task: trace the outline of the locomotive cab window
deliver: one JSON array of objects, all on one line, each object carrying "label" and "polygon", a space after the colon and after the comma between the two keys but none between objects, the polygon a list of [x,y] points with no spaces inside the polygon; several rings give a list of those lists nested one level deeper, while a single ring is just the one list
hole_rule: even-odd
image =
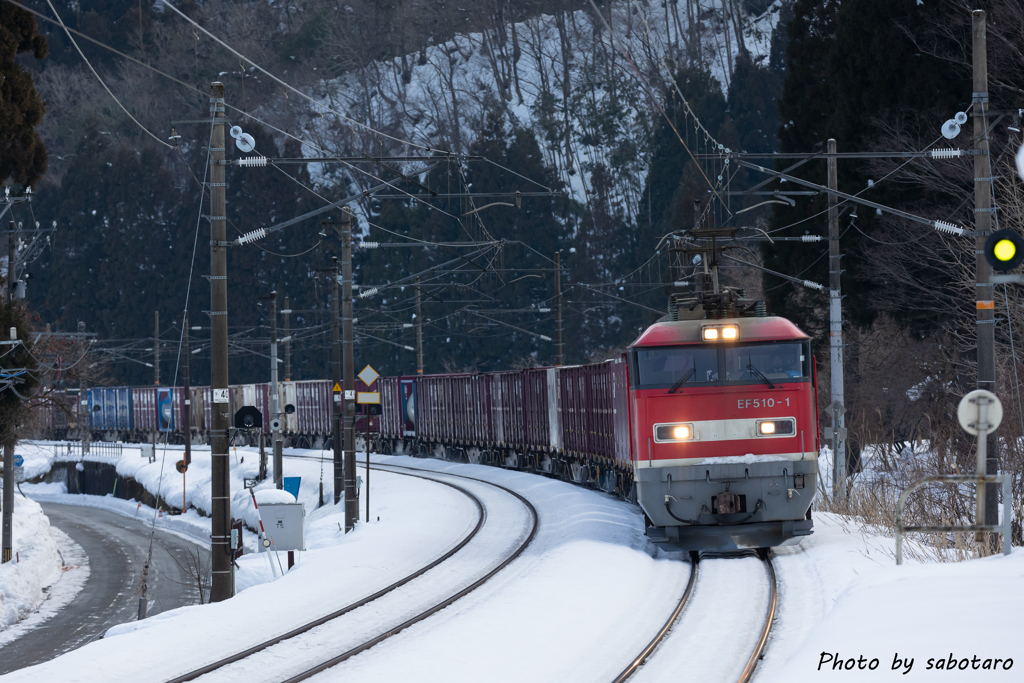
[{"label": "locomotive cab window", "polygon": [[807,343],[795,342],[773,343],[744,345],[725,349],[726,376],[729,381],[766,379],[783,381],[810,377],[810,356]]},{"label": "locomotive cab window", "polygon": [[662,347],[638,349],[636,355],[639,383],[645,386],[673,385],[685,379],[685,384],[696,384],[716,381],[718,377],[718,354],[715,348],[699,346],[686,346],[684,347]]},{"label": "locomotive cab window", "polygon": [[684,391],[690,386],[713,384],[744,384],[807,381],[811,376],[810,344],[807,340],[751,343],[726,346],[708,344],[666,347],[634,348],[632,359],[636,372],[635,386],[646,388],[671,388]]}]

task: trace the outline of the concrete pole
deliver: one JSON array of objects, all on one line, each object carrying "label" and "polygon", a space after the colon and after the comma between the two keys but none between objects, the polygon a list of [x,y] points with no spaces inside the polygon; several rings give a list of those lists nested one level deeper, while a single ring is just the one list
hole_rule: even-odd
[{"label": "concrete pole", "polygon": [[342,313],[344,376],[344,464],[345,486],[345,528],[347,533],[352,530],[359,516],[357,493],[355,485],[356,463],[354,424],[355,420],[354,347],[352,280],[352,226],[351,213],[344,207],[342,223],[342,283],[343,309]]},{"label": "concrete pole", "polygon": [[91,433],[91,412],[88,397],[88,387],[86,379],[82,379],[80,383],[79,418],[79,426],[80,430],[84,430],[82,436],[82,454],[90,453]]},{"label": "concrete pole", "polygon": [[332,381],[333,416],[332,435],[333,446],[334,502],[335,506],[339,503],[344,489],[344,473],[342,457],[342,403],[343,393],[341,387],[341,349],[339,323],[339,283],[338,258],[332,257],[333,272],[332,278]]},{"label": "concrete pole", "polygon": [[[989,101],[987,70],[986,13],[982,10],[974,10],[972,17],[974,146],[978,153],[974,155],[976,254],[976,280],[977,372],[977,388],[995,392],[994,301],[994,286],[991,282],[991,268],[984,256],[984,245],[992,229],[992,210],[991,169],[987,131]],[[998,489],[995,484],[985,484],[985,524],[997,524]],[[986,470],[976,473],[980,475],[997,473],[999,468],[999,454],[994,434],[989,434],[987,446]]]},{"label": "concrete pole", "polygon": [[230,495],[228,363],[227,284],[225,166],[224,85],[218,81],[210,85],[211,114],[215,116],[211,139],[210,161],[211,231],[211,311],[211,383],[212,405],[211,454],[211,511],[212,515],[211,552],[212,577],[211,602],[223,601],[234,596],[234,578],[230,544]]},{"label": "concrete pole", "polygon": [[9,221],[8,244],[8,252],[7,266],[8,270],[7,277],[7,301],[13,304],[16,299],[17,265],[16,242],[16,225],[14,221]]},{"label": "concrete pole", "polygon": [[3,467],[4,483],[2,497],[2,557],[0,557],[0,563],[5,563],[11,561],[13,554],[13,532],[12,528],[13,518],[14,478],[14,450],[13,427],[7,427],[4,434],[4,463]]},{"label": "concrete pole", "polygon": [[416,278],[415,304],[416,330],[417,373],[421,376],[424,372],[423,348],[422,341],[422,318],[421,303],[420,278]]},{"label": "concrete pole", "polygon": [[285,337],[285,381],[291,381],[291,353],[290,316],[291,310],[289,297],[285,297],[285,307],[282,312],[284,315]]},{"label": "concrete pole", "polygon": [[556,297],[557,308],[556,323],[556,366],[561,367],[564,363],[563,328],[563,313],[561,293],[561,277],[560,252],[555,252],[555,275]]},{"label": "concrete pole", "polygon": [[274,478],[276,489],[283,489],[283,447],[282,436],[279,422],[282,414],[279,397],[277,343],[277,318],[276,291],[270,294],[271,310],[271,363],[270,412],[273,453]]},{"label": "concrete pole", "polygon": [[[3,485],[2,498],[2,529],[0,543],[0,563],[9,562],[13,556],[13,525],[14,467],[14,424],[5,427],[3,431],[4,443]],[[8,305],[14,307],[16,292],[12,286],[16,279],[16,269],[15,224],[12,220],[9,224],[8,243],[8,275],[7,280],[8,288],[7,297]]]},{"label": "concrete pole", "polygon": [[[839,245],[839,221],[838,198],[836,194],[830,193],[828,197],[830,318],[831,403],[829,407],[832,417],[833,483],[833,496],[838,499],[845,496],[845,481],[847,474],[847,449],[845,429],[843,337],[841,303],[841,255]],[[838,190],[837,179],[837,159],[831,156],[827,160],[828,186],[830,190]],[[836,154],[836,141],[830,138],[827,143],[827,151],[831,154]]]},{"label": "concrete pole", "polygon": [[160,355],[159,351],[160,337],[160,331],[159,312],[158,310],[154,312],[155,316],[154,333],[154,345],[153,349],[154,353],[153,357],[154,377],[154,385],[160,385]]},{"label": "concrete pole", "polygon": [[188,314],[186,310],[183,314],[183,341],[184,357],[183,368],[184,402],[184,425],[185,445],[184,460],[186,468],[191,464],[191,398],[190,375],[190,346]]}]

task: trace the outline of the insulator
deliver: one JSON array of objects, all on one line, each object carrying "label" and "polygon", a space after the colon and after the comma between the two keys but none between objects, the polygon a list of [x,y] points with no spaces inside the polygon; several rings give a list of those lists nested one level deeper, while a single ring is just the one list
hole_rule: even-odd
[{"label": "insulator", "polygon": [[818,235],[801,235],[800,238],[802,242],[818,242],[823,240],[823,237]]},{"label": "insulator", "polygon": [[358,298],[363,299],[374,295],[378,292],[378,288],[374,287],[364,290],[359,293]]},{"label": "insulator", "polygon": [[825,288],[820,284],[810,281],[805,280],[801,282],[805,287],[821,291]]},{"label": "insulator", "polygon": [[238,159],[238,165],[242,167],[265,167],[267,164],[267,158],[263,156],[242,158]]},{"label": "insulator", "polygon": [[943,148],[941,149],[937,149],[931,150],[930,154],[933,159],[949,159],[964,156],[964,151],[960,149]]},{"label": "insulator", "polygon": [[964,230],[961,228],[951,223],[945,221],[937,220],[933,222],[933,227],[939,231],[960,236],[964,235]]},{"label": "insulator", "polygon": [[253,242],[266,236],[267,233],[265,229],[261,228],[243,235],[237,238],[237,243],[241,245]]},{"label": "insulator", "polygon": [[369,249],[375,249],[379,248],[380,244],[379,242],[370,242],[364,241],[356,245],[360,248]]}]

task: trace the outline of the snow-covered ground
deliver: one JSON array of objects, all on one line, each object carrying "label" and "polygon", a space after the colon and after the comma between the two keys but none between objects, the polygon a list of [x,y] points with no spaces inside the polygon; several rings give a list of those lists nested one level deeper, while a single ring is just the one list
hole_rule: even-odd
[{"label": "snow-covered ground", "polygon": [[[523,507],[488,486],[445,477],[457,473],[507,486],[534,502],[541,522],[538,535],[527,551],[483,587],[439,613],[317,677],[321,680],[593,681],[613,679],[662,626],[686,585],[690,569],[684,555],[664,552],[645,541],[639,509],[607,495],[533,475],[494,468],[396,456],[372,456],[373,462],[416,468],[472,489],[488,506],[487,539],[465,547],[458,562],[441,564],[391,601],[381,600],[347,616],[342,629],[318,628],[307,638],[283,644],[263,660],[214,676],[211,680],[280,680],[346,648],[359,639],[399,623],[436,596],[450,594],[473,581],[520,539],[525,529]],[[168,678],[279,634],[376,591],[444,553],[460,541],[477,522],[476,508],[465,496],[442,484],[380,470],[371,472],[371,522],[343,536],[341,507],[330,505],[331,461],[325,462],[325,506],[317,509],[320,451],[288,451],[285,476],[303,476],[299,497],[307,507],[307,548],[294,569],[276,580],[266,555],[246,555],[237,574],[240,592],[234,599],[213,605],[187,607],[111,630],[106,638],[42,665],[11,674],[3,680],[94,680],[100,675],[115,680]],[[891,669],[894,656],[915,658],[910,676],[920,680],[1016,680],[1013,669],[938,672],[926,668],[928,658],[971,657],[1023,660],[1024,554],[953,564],[894,566],[892,539],[865,534],[843,518],[817,513],[815,533],[796,548],[778,548],[779,614],[756,680],[809,680],[832,673],[831,661],[817,671],[823,653],[880,660],[875,671],[842,671],[843,679],[903,675]],[[691,606],[636,680],[728,680],[743,663],[762,623],[764,605],[763,570],[756,560],[705,559]],[[181,478],[172,468],[179,454],[170,454],[164,466],[174,477],[161,477],[157,464],[128,454],[118,470],[130,470],[172,500],[182,495]],[[185,494],[198,502],[210,482],[202,463],[209,453],[197,450]],[[232,464],[232,488],[259,466],[255,451],[241,448]],[[91,503],[137,511],[137,504],[95,497]],[[45,486],[22,486],[28,492],[44,494]],[[233,499],[245,515],[245,493]]]},{"label": "snow-covered ground", "polygon": [[13,561],[0,565],[0,648],[44,622],[73,599],[82,590],[90,571],[82,548],[61,531],[51,527],[39,504],[16,493],[12,518],[13,544],[16,555]]}]

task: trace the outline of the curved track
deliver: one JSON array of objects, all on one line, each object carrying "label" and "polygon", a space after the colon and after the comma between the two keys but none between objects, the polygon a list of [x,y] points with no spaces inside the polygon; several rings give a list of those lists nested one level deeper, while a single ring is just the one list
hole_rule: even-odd
[{"label": "curved track", "polygon": [[[666,622],[653,639],[631,663],[614,679],[612,683],[622,683],[638,672],[647,660],[664,641],[690,601],[698,578],[700,556],[695,552],[691,552],[691,573],[686,587],[682,596]],[[754,648],[736,682],[747,683],[751,680],[757,664],[764,655],[776,613],[777,603],[777,580],[769,549],[765,549],[756,552],[756,556],[762,560],[767,576],[769,585],[768,604],[763,624]],[[705,557],[719,558],[730,557],[752,557],[755,553],[753,551],[740,554],[725,554],[707,553]]]},{"label": "curved track", "polygon": [[770,550],[766,549],[758,554],[764,562],[770,586],[769,603],[764,623],[755,648],[737,683],[747,683],[752,677],[757,664],[763,656],[775,617],[777,604],[777,578],[771,558]]},{"label": "curved track", "polygon": [[[458,592],[436,603],[403,622],[356,646],[320,662],[296,675],[286,679],[286,683],[303,681],[364,651],[438,612],[478,588],[522,554],[536,536],[539,526],[539,517],[532,503],[519,494],[503,486],[475,478],[441,472],[421,471],[414,468],[389,465],[372,467],[372,469],[421,478],[451,487],[469,497],[477,507],[479,515],[475,528],[453,548],[432,562],[394,583],[360,600],[281,635],[167,681],[167,683],[182,683],[219,670],[228,665],[238,662],[341,617],[396,590],[450,559],[467,545],[479,533],[487,518],[486,509],[478,497],[464,488],[431,475],[462,478],[499,489],[518,499],[529,511],[531,522],[529,533],[516,549],[486,574]],[[412,472],[399,472],[394,469],[412,470]]]}]

